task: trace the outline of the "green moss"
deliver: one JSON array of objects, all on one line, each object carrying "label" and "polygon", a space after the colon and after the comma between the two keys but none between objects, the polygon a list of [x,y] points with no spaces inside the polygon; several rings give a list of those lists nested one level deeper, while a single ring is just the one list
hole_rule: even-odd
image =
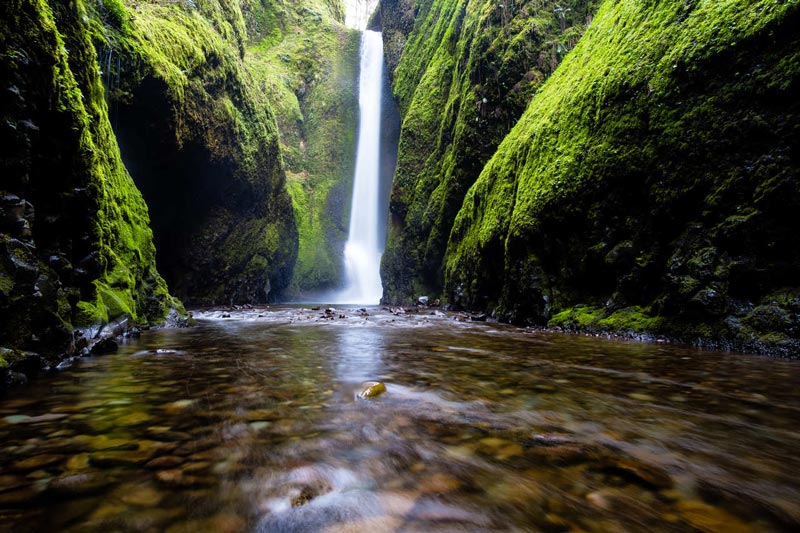
[{"label": "green moss", "polygon": [[[342,26],[339,10],[331,2],[303,1],[292,7],[269,11],[282,35],[280,43],[259,33],[248,53],[247,66],[262,91],[272,95],[279,127],[281,151],[288,175],[287,188],[291,196],[299,233],[299,250],[291,284],[292,295],[301,295],[333,288],[341,284],[343,243],[346,238],[349,209],[349,191],[353,173],[358,112],[357,87],[360,35]],[[257,19],[267,16],[257,10],[247,17]]]},{"label": "green moss", "polygon": [[[100,4],[94,14],[94,43],[108,72],[103,74],[116,114],[114,122],[130,168],[150,207],[161,269],[175,293],[193,304],[263,301],[267,285],[275,298],[288,284],[288,275],[295,261],[297,237],[289,197],[285,190],[277,127],[269,94],[262,91],[247,69],[243,60],[248,39],[246,17],[242,10],[254,3],[231,0],[209,0],[193,4],[127,2],[130,23],[123,30],[110,23],[106,8]],[[122,269],[115,272],[116,279],[104,284],[111,292],[104,305],[120,310],[142,302],[116,297],[121,286],[132,286],[133,278]],[[245,242],[244,233],[261,235],[277,224],[283,245],[274,247],[262,240]],[[256,279],[242,270],[259,254],[269,264]],[[134,232],[120,232],[120,239],[136,243],[151,236]],[[192,214],[192,218],[176,216],[176,209]],[[225,242],[238,242],[237,247],[227,248]]]},{"label": "green moss", "polygon": [[443,260],[451,227],[466,192],[505,135],[522,113],[530,99],[582,32],[584,22],[593,9],[593,2],[575,1],[562,4],[568,10],[562,24],[554,10],[555,3],[527,1],[506,4],[485,0],[460,2],[430,0],[417,3],[413,9],[405,2],[398,1],[382,3],[381,23],[388,28],[387,48],[392,56],[392,43],[409,11],[417,10],[413,29],[403,43],[402,55],[393,74],[393,89],[403,117],[398,159],[391,200],[392,225],[382,267],[386,300],[403,301],[420,294],[438,295],[442,290]]},{"label": "green moss", "polygon": [[[546,322],[552,314],[583,303],[597,309],[613,298],[615,308],[634,310],[599,318],[597,325],[611,329],[671,330],[686,339],[736,337],[724,317],[738,317],[776,287],[792,284],[800,269],[798,237],[787,229],[794,223],[784,214],[795,210],[800,200],[788,184],[798,165],[790,155],[797,146],[797,102],[790,95],[797,85],[797,35],[790,30],[800,17],[799,2],[731,1],[713,3],[605,1],[582,39],[538,93],[466,195],[450,234],[445,270],[447,293],[465,305],[481,306],[486,299],[498,301],[501,311],[513,319]],[[637,310],[645,308],[660,319],[653,321]],[[559,322],[570,315],[557,314]]]},{"label": "green moss", "polygon": [[604,316],[604,312],[602,308],[598,308],[581,306],[576,307],[564,310],[553,315],[548,324],[551,327],[563,327],[569,329],[588,329],[596,325],[599,320]]},{"label": "green moss", "polygon": [[[16,0],[3,4],[0,70],[4,83],[17,87],[20,96],[14,106],[3,109],[3,125],[15,126],[2,132],[10,150],[16,144],[24,148],[12,157],[3,157],[4,188],[32,204],[27,220],[34,232],[2,237],[5,267],[13,283],[5,284],[6,296],[2,303],[3,314],[13,317],[3,326],[2,335],[14,345],[54,354],[69,349],[72,326],[101,323],[125,314],[137,322],[161,322],[170,307],[181,305],[169,296],[166,285],[157,272],[147,207],[122,162],[110,123],[105,91],[92,39],[97,35],[100,18],[121,34],[129,31],[130,16],[119,1],[51,3],[32,0]],[[18,124],[30,124],[23,132]]]}]

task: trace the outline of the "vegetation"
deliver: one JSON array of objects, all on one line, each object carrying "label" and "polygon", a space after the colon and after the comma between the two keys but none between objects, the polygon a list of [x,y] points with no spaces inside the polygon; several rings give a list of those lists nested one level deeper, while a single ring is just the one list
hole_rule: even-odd
[{"label": "vegetation", "polygon": [[251,36],[245,63],[256,80],[260,91],[270,95],[278,118],[281,151],[287,171],[287,187],[291,196],[299,232],[299,250],[291,285],[291,294],[298,296],[342,286],[343,248],[347,235],[358,113],[357,93],[360,34],[343,26],[344,14],[339,2],[307,0],[289,5],[266,1],[244,10]]},{"label": "vegetation", "polygon": [[788,355],[797,353],[800,261],[798,235],[791,231],[791,214],[800,203],[797,190],[798,103],[796,97],[800,60],[796,25],[800,17],[798,1],[650,2],[604,1],[588,31],[535,98],[467,194],[450,235],[445,271],[447,297],[459,305],[490,308],[506,319],[594,329],[650,331],[698,343]]},{"label": "vegetation", "polygon": [[191,304],[264,302],[277,298],[289,283],[297,251],[297,233],[282,166],[277,127],[269,98],[254,81],[243,61],[248,40],[245,18],[237,0],[207,0],[191,2],[152,2],[107,0],[98,5],[95,19],[100,21],[94,35],[112,104],[112,117],[126,163],[150,206],[160,268],[175,293]]},{"label": "vegetation", "polygon": [[82,0],[58,5],[55,13],[44,0],[16,0],[4,3],[0,20],[0,77],[6,84],[3,97],[2,156],[4,226],[0,235],[2,250],[0,312],[3,316],[1,336],[3,344],[33,350],[47,349],[51,354],[73,350],[72,327],[100,324],[125,315],[135,323],[160,323],[170,309],[181,305],[169,296],[166,285],[157,272],[147,207],[123,165],[111,127],[94,48],[91,43],[88,11]]},{"label": "vegetation", "polygon": [[[381,24],[387,31],[387,49],[391,64],[400,44],[403,48],[399,63],[393,73],[393,88],[403,119],[397,168],[391,198],[391,224],[382,266],[385,293],[384,299],[391,302],[406,302],[421,294],[437,296],[442,292],[443,261],[450,229],[466,193],[503,138],[512,128],[532,97],[581,34],[594,9],[594,2],[584,0],[567,2],[518,1],[503,3],[486,0],[463,2],[436,0],[416,3],[413,7],[408,2],[384,0],[381,5]],[[405,39],[401,30],[409,28],[409,18],[415,14],[413,29]]]}]

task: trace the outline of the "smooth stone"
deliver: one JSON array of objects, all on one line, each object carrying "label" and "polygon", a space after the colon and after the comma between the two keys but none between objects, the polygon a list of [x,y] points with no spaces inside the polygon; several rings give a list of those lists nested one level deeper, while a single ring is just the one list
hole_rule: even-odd
[{"label": "smooth stone", "polygon": [[586,500],[593,506],[597,508],[602,510],[607,511],[611,510],[612,506],[612,502],[609,495],[608,490],[602,489],[597,491],[592,492],[586,495]]},{"label": "smooth stone", "polygon": [[116,353],[119,347],[118,343],[114,339],[109,337],[101,340],[93,345],[90,352],[94,355],[104,355],[109,354]]},{"label": "smooth stone", "polygon": [[616,471],[620,472],[631,481],[633,481],[648,488],[663,489],[667,489],[672,487],[673,483],[672,479],[667,472],[660,468],[637,460],[633,458],[624,457],[617,460],[610,461],[605,465],[605,469],[612,472]]},{"label": "smooth stone", "polygon": [[10,424],[17,424],[26,422],[32,418],[27,415],[11,415],[3,418],[4,421]]},{"label": "smooth stone", "polygon": [[362,390],[358,394],[358,398],[367,399],[374,398],[382,394],[387,391],[385,384],[381,382],[377,381],[368,381],[361,384]]},{"label": "smooth stone", "polygon": [[29,485],[29,481],[24,478],[20,476],[10,475],[0,475],[0,491],[4,492],[16,489],[25,486]]},{"label": "smooth stone", "polygon": [[461,481],[456,477],[446,473],[438,472],[423,478],[419,485],[419,490],[424,493],[431,494],[444,494],[457,491],[462,485]]},{"label": "smooth stone", "polygon": [[74,437],[73,441],[90,451],[130,451],[139,449],[140,446],[138,442],[126,439],[110,438],[104,435],[81,435]]},{"label": "smooth stone", "polygon": [[0,506],[15,505],[26,503],[35,499],[42,493],[33,486],[29,486],[27,487],[16,490],[0,493]]},{"label": "smooth stone", "polygon": [[135,485],[133,486],[125,486],[120,488],[120,492],[124,492],[120,500],[126,504],[144,507],[156,507],[162,500],[164,495],[153,487],[148,485]]},{"label": "smooth stone", "polygon": [[[183,507],[167,509],[153,508],[146,507],[137,509],[133,512],[127,511],[121,518],[120,522],[125,531],[147,532],[156,531],[162,531],[177,518],[185,515],[186,511]],[[214,531],[212,530],[193,530],[196,531]]]},{"label": "smooth stone", "polygon": [[107,475],[100,473],[80,473],[78,474],[72,474],[56,478],[49,484],[49,490],[55,493],[68,496],[73,496],[91,494],[99,492],[103,490],[113,482]]},{"label": "smooth stone", "polygon": [[274,410],[264,409],[255,409],[247,412],[244,416],[245,420],[250,421],[273,421],[279,418],[280,414]]},{"label": "smooth stone", "polygon": [[51,466],[64,460],[64,456],[58,455],[54,455],[42,454],[17,461],[11,465],[11,469],[17,471],[27,471],[36,470],[50,466]]},{"label": "smooth stone", "polygon": [[113,466],[134,466],[141,465],[149,461],[156,452],[152,449],[142,449],[144,450],[121,451],[104,451],[91,454],[90,459],[90,464],[94,466],[106,467]]},{"label": "smooth stone", "polygon": [[490,454],[499,460],[504,461],[512,457],[524,455],[524,450],[521,445],[510,441],[494,437],[487,437],[479,441],[479,451]]},{"label": "smooth stone", "polygon": [[187,464],[182,467],[183,473],[194,473],[203,471],[208,469],[212,464],[208,462],[203,461],[199,462],[195,462]]},{"label": "smooth stone", "polygon": [[119,418],[116,423],[119,426],[134,426],[150,421],[153,417],[147,413],[141,412],[134,412]]},{"label": "smooth stone", "polygon": [[147,462],[145,466],[150,469],[158,470],[167,469],[171,469],[177,467],[182,464],[185,460],[184,458],[176,456],[162,456],[152,459],[151,461]]},{"label": "smooth stone", "polygon": [[253,431],[258,432],[269,427],[272,423],[268,421],[255,421],[257,422],[252,422],[248,425]]},{"label": "smooth stone", "polygon": [[89,454],[83,453],[85,454],[80,454],[69,457],[66,463],[67,470],[72,471],[78,471],[88,469],[90,466],[89,461],[90,457]]},{"label": "smooth stone", "polygon": [[635,400],[645,402],[652,402],[656,400],[653,396],[647,394],[641,393],[630,393],[632,394],[628,394],[628,397]]},{"label": "smooth stone", "polygon": [[163,406],[166,413],[173,414],[179,413],[193,406],[196,402],[196,400],[188,399],[184,399],[169,403]]},{"label": "smooth stone", "polygon": [[693,526],[702,531],[717,531],[729,533],[748,533],[755,530],[754,529],[736,517],[721,509],[707,504],[698,500],[690,500],[688,501],[679,501],[676,506],[681,515]]},{"label": "smooth stone", "polygon": [[247,524],[246,520],[239,516],[228,512],[222,512],[210,518],[202,520],[191,520],[176,524],[167,529],[165,533],[183,533],[187,531],[226,533],[238,533],[247,529]]}]

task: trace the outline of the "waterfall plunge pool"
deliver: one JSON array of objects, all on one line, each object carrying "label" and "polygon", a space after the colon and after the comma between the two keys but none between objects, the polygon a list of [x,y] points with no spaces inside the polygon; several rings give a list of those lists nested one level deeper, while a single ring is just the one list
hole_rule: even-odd
[{"label": "waterfall plunge pool", "polygon": [[[393,315],[377,308],[337,310],[334,315],[295,306],[226,313],[198,313],[199,325],[191,329],[150,331],[124,345],[116,355],[84,359],[60,374],[44,376],[0,399],[0,531],[775,531],[795,529],[800,521],[800,468],[798,422],[800,418],[800,364],[793,362],[667,346],[527,331],[491,323],[463,323],[445,315]],[[388,391],[370,401],[355,396],[364,380],[381,380]]]}]

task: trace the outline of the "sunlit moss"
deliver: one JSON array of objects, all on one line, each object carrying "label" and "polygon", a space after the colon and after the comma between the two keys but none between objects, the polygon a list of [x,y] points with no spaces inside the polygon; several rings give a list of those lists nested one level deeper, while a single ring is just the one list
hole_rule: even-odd
[{"label": "sunlit moss", "polygon": [[[777,287],[795,285],[799,268],[797,238],[785,213],[796,208],[799,200],[788,184],[798,165],[788,156],[798,139],[789,125],[798,118],[797,101],[791,96],[800,74],[795,26],[800,12],[800,2],[733,1],[718,2],[603,2],[588,31],[537,95],[467,194],[450,234],[445,273],[448,294],[465,306],[482,306],[492,302],[501,316],[519,321],[590,324],[603,328],[666,331],[686,340],[723,338],[744,347],[754,338],[736,319]],[[609,307],[620,311],[588,315],[588,310]]]},{"label": "sunlit moss", "polygon": [[[403,119],[398,159],[391,200],[392,225],[382,267],[386,301],[404,301],[421,294],[438,295],[442,289],[442,266],[450,229],[466,192],[505,135],[522,113],[530,99],[581,34],[595,2],[580,0],[565,2],[516,2],[427,0],[411,6],[403,1],[386,2],[382,7],[382,22],[390,27],[387,46],[391,61],[400,33],[394,27],[404,22],[395,20],[415,11],[414,26],[402,46],[403,52],[393,76],[393,88]],[[563,21],[559,19],[555,10],[557,4],[566,9]]]},{"label": "sunlit moss", "polygon": [[346,238],[349,209],[349,185],[352,179],[355,153],[355,136],[358,115],[357,88],[360,34],[343,26],[338,2],[304,1],[288,6],[273,6],[251,11],[247,16],[259,32],[252,35],[246,63],[261,90],[270,95],[279,123],[281,151],[288,175],[287,187],[291,196],[299,233],[298,256],[291,283],[291,290],[296,295],[330,289],[341,284],[343,243]]}]

